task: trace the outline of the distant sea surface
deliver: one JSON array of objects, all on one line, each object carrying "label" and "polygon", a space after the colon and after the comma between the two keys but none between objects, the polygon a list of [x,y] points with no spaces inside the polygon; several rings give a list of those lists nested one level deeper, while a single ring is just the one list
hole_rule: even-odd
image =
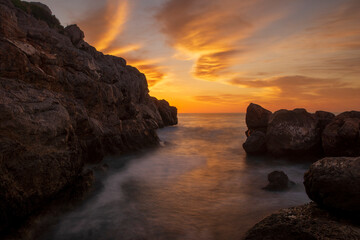
[{"label": "distant sea surface", "polygon": [[[162,142],[161,147],[123,156],[114,156],[106,158],[104,162],[110,166],[106,173],[96,172],[96,188],[85,201],[60,217],[59,222],[43,233],[43,239],[66,240],[70,239],[105,240],[214,240],[225,240],[240,239],[249,228],[266,216],[275,211],[309,202],[303,186],[303,176],[311,163],[305,159],[295,162],[286,158],[248,157],[241,146],[246,138],[244,132],[246,131],[245,114],[179,114],[179,125],[158,130]],[[275,170],[283,170],[296,184],[291,190],[283,192],[270,192],[261,189],[268,184],[267,174]]]}]

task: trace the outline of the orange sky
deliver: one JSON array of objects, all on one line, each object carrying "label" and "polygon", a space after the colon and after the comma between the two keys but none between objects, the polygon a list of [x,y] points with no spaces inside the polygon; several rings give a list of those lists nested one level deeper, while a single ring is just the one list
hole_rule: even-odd
[{"label": "orange sky", "polygon": [[86,41],[105,53],[116,55],[125,58],[129,64],[137,67],[146,74],[151,95],[166,99],[181,112],[244,112],[251,101],[273,110],[300,107],[313,111],[318,109],[339,112],[347,110],[360,110],[360,0],[330,0],[324,1],[302,0],[243,0],[108,0],[104,1],[88,0],[43,0],[52,10],[64,25],[76,23],[84,30]]}]

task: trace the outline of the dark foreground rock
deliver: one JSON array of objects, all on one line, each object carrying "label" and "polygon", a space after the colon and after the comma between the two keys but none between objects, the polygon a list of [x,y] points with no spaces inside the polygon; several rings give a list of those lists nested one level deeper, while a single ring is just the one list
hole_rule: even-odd
[{"label": "dark foreground rock", "polygon": [[48,9],[41,5],[7,0],[0,0],[0,183],[0,232],[6,230],[8,226],[21,221],[55,197],[61,190],[73,185],[83,176],[83,165],[89,162],[99,162],[105,154],[124,152],[158,144],[157,128],[177,123],[177,111],[164,100],[159,101],[149,96],[146,77],[135,68],[127,65],[125,60],[121,58],[102,54],[84,41],[84,34],[77,26],[72,25],[64,29]]},{"label": "dark foreground rock", "polygon": [[350,212],[356,212],[360,213],[360,157],[356,158],[341,157],[333,158],[325,158],[314,163],[307,172],[304,177],[304,183],[308,197],[320,205],[334,210]]},{"label": "dark foreground rock", "polygon": [[360,112],[354,111],[349,112],[345,112],[337,116],[326,126],[322,135],[322,145],[326,156],[350,156],[354,157],[356,156],[360,156]]},{"label": "dark foreground rock", "polygon": [[251,135],[247,137],[246,141],[243,145],[244,150],[248,153],[251,154],[258,154],[265,153],[266,151],[266,135],[262,131],[256,130],[252,132],[251,131]]},{"label": "dark foreground rock", "polygon": [[331,213],[318,207],[315,203],[312,203],[301,206],[282,210],[277,213],[271,215],[260,222],[248,231],[244,239],[247,240],[322,240],[326,239],[330,240],[334,239],[341,240],[355,240],[360,239],[360,231],[359,216],[344,217],[337,215]]},{"label": "dark foreground rock", "polygon": [[264,188],[265,190],[274,191],[283,191],[289,189],[292,185],[296,184],[294,182],[290,181],[287,175],[282,171],[274,171],[269,174],[268,173],[268,178],[269,184],[265,187]]},{"label": "dark foreground rock", "polygon": [[246,123],[250,131],[254,131],[256,130],[261,131],[265,133],[268,125],[268,121],[272,113],[269,110],[265,109],[259,105],[252,103],[248,106],[246,114]]},{"label": "dark foreground rock", "polygon": [[291,111],[287,110],[280,110],[276,112],[270,117],[266,136],[267,140],[266,145],[269,153],[277,156],[288,155],[303,155],[315,152],[320,148],[320,132],[317,126],[318,124],[318,119],[304,109],[296,109]]}]

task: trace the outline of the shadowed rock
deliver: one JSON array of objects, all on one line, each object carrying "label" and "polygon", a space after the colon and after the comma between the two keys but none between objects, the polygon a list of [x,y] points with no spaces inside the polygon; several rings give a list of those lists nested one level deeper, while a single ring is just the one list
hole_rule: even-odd
[{"label": "shadowed rock", "polygon": [[318,122],[318,128],[319,126],[321,133],[325,128],[335,117],[336,116],[332,113],[324,111],[316,111],[315,114],[319,121]]},{"label": "shadowed rock", "polygon": [[317,126],[318,124],[318,119],[304,109],[296,109],[292,111],[286,110],[280,110],[276,112],[270,117],[266,137],[266,143],[268,152],[274,155],[280,156],[283,155],[301,155],[310,154],[318,151],[321,145],[320,142],[320,132]]},{"label": "shadowed rock", "polygon": [[246,141],[243,145],[243,147],[246,152],[250,154],[258,154],[265,153],[266,151],[266,139],[265,134],[261,131],[255,130],[255,131],[251,133],[251,135],[247,137]]},{"label": "shadowed rock", "polygon": [[312,164],[310,168],[304,177],[304,183],[308,197],[317,203],[330,209],[352,212],[360,212],[360,158],[335,157],[333,158],[325,158]]},{"label": "shadowed rock", "polygon": [[289,189],[291,186],[295,184],[294,182],[290,181],[289,180],[288,176],[282,171],[274,171],[269,174],[268,173],[268,178],[269,184],[265,187],[264,188],[265,190],[276,191],[281,191]]},{"label": "shadowed rock", "polygon": [[360,239],[360,228],[358,219],[356,217],[352,218],[348,218],[334,215],[320,208],[314,203],[310,203],[297,207],[281,210],[277,213],[273,214],[256,224],[253,228],[249,230],[243,240],[315,240],[324,239],[353,240]]},{"label": "shadowed rock", "polygon": [[268,121],[271,115],[270,111],[256,104],[251,103],[248,107],[247,109],[246,116],[246,122],[247,126],[250,131],[259,130],[265,132],[268,125]]},{"label": "shadowed rock", "polygon": [[322,137],[322,145],[326,156],[349,156],[351,157],[360,156],[360,112],[354,111],[349,112],[345,112],[335,117],[326,127],[323,132]]}]

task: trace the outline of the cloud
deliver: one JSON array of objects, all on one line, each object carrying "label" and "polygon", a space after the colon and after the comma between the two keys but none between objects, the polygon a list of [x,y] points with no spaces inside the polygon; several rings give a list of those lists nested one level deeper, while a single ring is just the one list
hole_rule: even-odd
[{"label": "cloud", "polygon": [[105,4],[101,7],[91,12],[87,13],[85,17],[78,22],[79,26],[86,32],[85,36],[87,41],[96,47],[98,51],[103,51],[109,48],[113,42],[123,30],[124,28],[129,10],[129,5],[128,1],[124,0],[120,1],[114,0],[107,0]]}]

